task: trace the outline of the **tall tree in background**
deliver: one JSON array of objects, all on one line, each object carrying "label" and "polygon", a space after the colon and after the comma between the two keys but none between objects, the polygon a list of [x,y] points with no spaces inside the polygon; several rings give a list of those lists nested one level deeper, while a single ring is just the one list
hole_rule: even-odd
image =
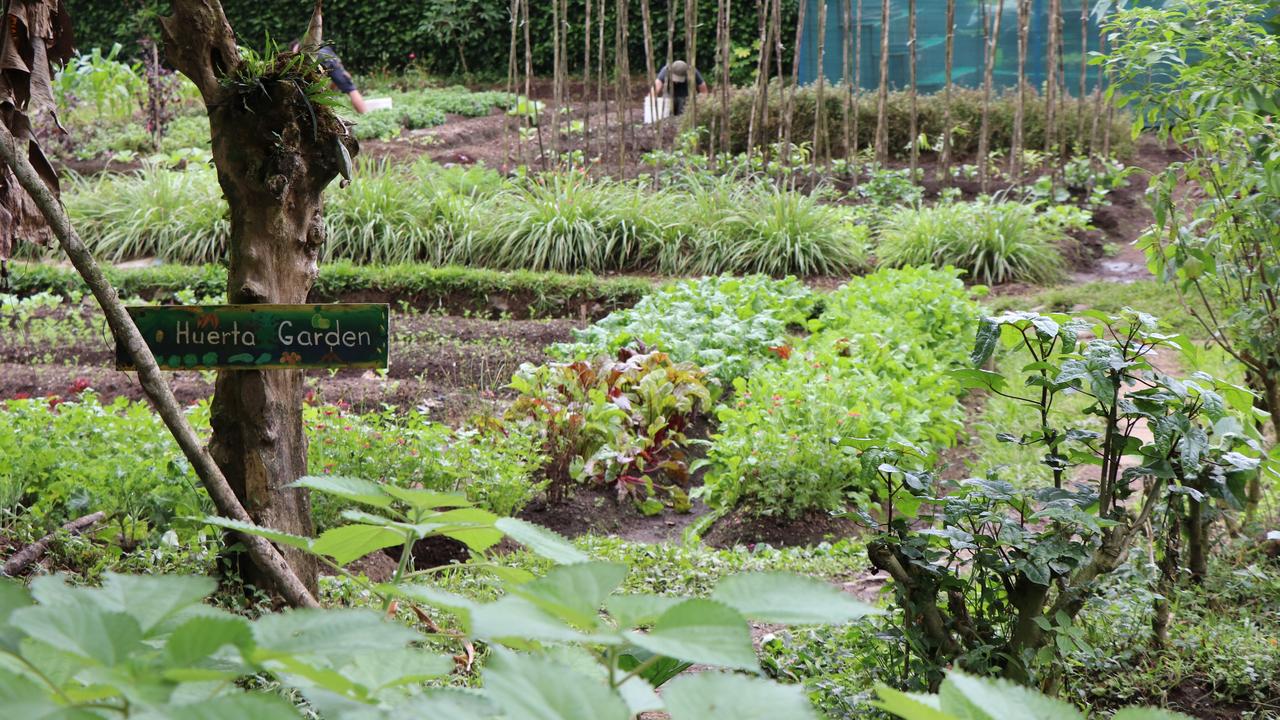
[{"label": "tall tree in background", "polygon": [[[325,240],[322,192],[341,173],[348,173],[357,145],[347,126],[326,106],[315,101],[328,85],[312,56],[285,53],[251,62],[242,55],[218,0],[173,0],[172,14],[160,20],[167,57],[199,89],[209,116],[213,161],[231,212],[228,257],[228,301],[235,304],[304,303],[318,272],[318,257]],[[304,536],[313,531],[307,491],[287,486],[307,472],[307,443],[302,420],[304,371],[220,371],[211,408],[211,453],[254,520],[267,527]],[[291,553],[290,562],[313,594],[316,578],[315,560],[301,553]],[[314,50],[319,44],[319,2],[305,44]],[[242,568],[249,580],[263,579],[253,566]]]},{"label": "tall tree in background", "polygon": [[889,75],[889,43],[890,21],[890,0],[882,0],[881,7],[881,22],[879,68],[879,82],[877,104],[877,123],[875,135],[875,155],[877,162],[884,164],[888,159],[888,143],[887,110]]}]

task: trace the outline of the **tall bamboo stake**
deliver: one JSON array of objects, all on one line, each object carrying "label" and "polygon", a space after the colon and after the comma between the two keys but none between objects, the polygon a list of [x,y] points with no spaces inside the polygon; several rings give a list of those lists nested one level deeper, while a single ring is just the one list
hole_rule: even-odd
[{"label": "tall bamboo stake", "polygon": [[[674,60],[674,41],[676,22],[676,16],[679,6],[675,0],[667,0],[667,22],[665,67],[669,69]],[[664,82],[663,96],[666,101],[666,106],[671,110],[673,99],[672,83],[668,74],[668,80]],[[669,116],[665,116],[658,125],[662,138],[663,145],[665,147],[668,133],[666,130]]]},{"label": "tall bamboo stake", "polygon": [[[1100,64],[1098,68],[1094,96],[1094,105],[1092,113],[1090,137],[1090,154],[1096,154],[1099,150],[1098,134],[1100,118],[1103,108],[1103,88],[1106,79],[1104,65]],[[1100,39],[1100,49],[1104,54],[1107,49],[1107,39],[1104,33]]]},{"label": "tall bamboo stake", "polygon": [[785,154],[783,159],[786,166],[790,167],[792,156],[792,132],[794,120],[796,91],[799,83],[800,56],[804,24],[806,3],[802,1],[799,7],[792,61],[792,69],[790,87],[787,91],[787,97],[784,110],[782,147],[781,152]]},{"label": "tall bamboo stake", "polygon": [[755,94],[753,101],[749,126],[746,152],[749,158],[755,151],[758,137],[763,135],[767,116],[767,95],[772,49],[769,19],[773,0],[756,0],[760,35],[760,55],[758,61]]},{"label": "tall bamboo stake", "polygon": [[697,0],[686,0],[685,11],[687,62],[689,66],[687,110],[693,119],[698,120],[698,90],[697,33],[697,13],[698,7]]},{"label": "tall bamboo stake", "polygon": [[602,166],[606,159],[606,151],[609,140],[609,104],[608,97],[605,91],[605,38],[606,0],[599,0],[597,19],[597,55],[596,100],[601,109],[600,148],[599,156]]},{"label": "tall bamboo stake", "polygon": [[[510,39],[508,63],[508,74],[507,91],[509,95],[514,96],[519,83],[518,44],[519,0],[510,0]],[[513,126],[511,118],[507,117],[504,122],[503,142],[504,146],[504,164],[512,161],[511,148],[511,133]],[[515,138],[516,152],[520,153],[521,145],[519,130],[519,119],[517,116],[515,128],[516,132]]]},{"label": "tall bamboo stake", "polygon": [[529,15],[529,0],[522,0],[523,24],[523,30],[525,50],[525,96],[534,122],[538,145],[539,158],[544,170],[546,169],[546,158],[542,142],[542,113],[537,110],[537,106],[532,97],[532,48]]},{"label": "tall bamboo stake", "polygon": [[825,65],[827,6],[827,0],[818,0],[819,4],[817,35],[817,83],[815,97],[815,107],[813,147],[813,160],[815,164],[823,163],[823,159],[829,154],[827,131],[827,121],[825,109]]},{"label": "tall bamboo stake", "polygon": [[1022,160],[1024,148],[1025,110],[1026,98],[1026,77],[1025,73],[1028,47],[1031,0],[1018,0],[1017,33],[1018,47],[1017,86],[1009,163],[1010,174],[1014,182],[1020,184],[1023,173]]},{"label": "tall bamboo stake", "polygon": [[1057,83],[1058,52],[1059,44],[1059,24],[1061,13],[1060,0],[1049,0],[1048,32],[1048,47],[1046,63],[1045,118],[1045,153],[1052,153],[1057,143],[1056,132],[1056,109],[1058,88]]},{"label": "tall bamboo stake", "polygon": [[[1065,46],[1064,19],[1059,3],[1059,14],[1057,18],[1057,63],[1055,69],[1058,87],[1057,110],[1059,140],[1057,144],[1058,155],[1064,162],[1070,149],[1066,129],[1063,125],[1066,121],[1066,102],[1070,97],[1070,91],[1067,85],[1065,71]],[[1060,174],[1061,164],[1054,164],[1054,175]]]},{"label": "tall bamboo stake", "polygon": [[[779,88],[779,114],[778,121],[779,133],[776,139],[777,147],[781,147],[782,118],[785,114],[786,95],[785,76],[783,72],[784,62],[783,58],[784,52],[782,37],[781,12],[782,0],[774,0],[770,22],[772,27],[773,51]],[[769,116],[769,106],[767,101],[762,110],[765,120],[764,125],[767,125]],[[773,147],[766,147],[766,159],[772,156]],[[763,125],[760,137],[764,137]]]},{"label": "tall bamboo stake", "polygon": [[[657,110],[656,97],[653,102],[648,99],[652,97],[652,89],[656,81],[656,72],[654,60],[650,5],[650,0],[641,0],[641,6],[643,29],[644,53],[645,51],[647,86],[645,96],[645,102],[649,104],[653,111]],[[653,128],[660,128],[661,126],[656,119]],[[657,179],[655,175],[655,184]]]},{"label": "tall bamboo stake", "polygon": [[851,83],[851,50],[853,28],[852,27],[852,0],[844,0],[842,24],[842,83],[844,92],[842,118],[843,148],[843,157],[847,160],[851,159],[852,153],[852,143],[850,135],[851,128],[850,123],[853,99],[853,89]]},{"label": "tall bamboo stake", "polygon": [[[1081,0],[1080,31],[1080,51],[1081,49],[1079,88],[1077,104],[1077,121],[1076,142],[1083,146],[1085,114],[1085,105],[1087,101],[1088,31],[1089,0]],[[1080,147],[1080,151],[1087,152],[1086,148]]]},{"label": "tall bamboo stake", "polygon": [[629,80],[628,26],[627,10],[630,0],[617,0],[615,38],[615,79],[617,114],[619,123],[618,168],[620,177],[626,172],[626,158],[627,136],[630,125]]},{"label": "tall bamboo stake", "polygon": [[950,184],[951,180],[950,167],[953,152],[952,105],[953,72],[956,0],[947,0],[946,13],[944,97],[942,150],[939,166],[940,182]]},{"label": "tall bamboo stake", "polygon": [[592,40],[591,25],[593,2],[588,0],[585,5],[584,40],[583,91],[583,126],[584,160],[589,161],[591,157],[591,116],[592,112],[590,87],[591,79],[591,44]]},{"label": "tall bamboo stake", "polygon": [[879,83],[877,103],[877,123],[875,137],[875,154],[877,162],[884,164],[888,159],[887,103],[888,99],[890,11],[890,0],[882,0],[881,7],[881,22],[879,72]]},{"label": "tall bamboo stake", "polygon": [[917,23],[916,0],[909,0],[908,7],[908,33],[909,37],[908,46],[910,114],[909,125],[910,149],[910,177],[915,181],[919,161],[918,124],[917,53]]},{"label": "tall bamboo stake", "polygon": [[732,5],[731,0],[723,0],[723,11],[721,51],[721,77],[720,81],[721,97],[721,120],[720,124],[722,152],[730,153],[730,135],[729,131],[731,91],[731,36],[730,27],[732,15]]},{"label": "tall bamboo stake", "polygon": [[[994,68],[996,60],[996,53],[1004,4],[1004,0],[998,0],[997,9],[985,45],[985,58],[982,113],[979,147],[979,167],[981,188],[984,193],[988,190],[988,161],[990,134],[990,106]],[[984,34],[986,34],[987,25],[984,17]]]},{"label": "tall bamboo stake", "polygon": [[551,141],[552,153],[557,165],[561,160],[561,120],[563,101],[561,81],[564,59],[562,52],[562,27],[561,0],[552,0],[553,48],[553,107],[551,128],[552,136]]},{"label": "tall bamboo stake", "polygon": [[856,14],[854,26],[854,60],[853,105],[851,165],[854,189],[858,184],[860,176],[859,158],[859,128],[861,112],[862,47],[863,5],[863,0],[856,0]]}]

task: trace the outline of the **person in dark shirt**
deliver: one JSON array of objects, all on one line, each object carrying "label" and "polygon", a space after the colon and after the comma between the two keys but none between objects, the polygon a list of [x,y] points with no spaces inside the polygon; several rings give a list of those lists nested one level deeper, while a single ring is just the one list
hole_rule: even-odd
[{"label": "person in dark shirt", "polygon": [[[322,46],[314,53],[324,71],[328,74],[336,88],[349,97],[353,107],[357,113],[363,114],[367,112],[366,104],[353,79],[343,66],[339,57],[330,46]],[[301,42],[295,41],[290,48],[297,53],[301,48]]]},{"label": "person in dark shirt", "polygon": [[[664,90],[672,101],[672,113],[677,116],[682,114],[689,95],[689,65],[684,61],[680,60],[672,63],[668,66],[664,65],[657,75],[653,90],[655,97],[664,97]],[[709,94],[710,90],[701,73],[694,70],[697,92],[704,95]]]}]

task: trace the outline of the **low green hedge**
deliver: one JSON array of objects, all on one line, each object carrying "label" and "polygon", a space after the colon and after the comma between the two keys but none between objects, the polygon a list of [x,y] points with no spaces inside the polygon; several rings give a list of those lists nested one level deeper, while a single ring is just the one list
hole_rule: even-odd
[{"label": "low green hedge", "polygon": [[[348,301],[406,303],[418,308],[441,308],[452,313],[506,314],[515,317],[546,316],[599,316],[618,308],[630,306],[654,289],[655,282],[649,279],[630,277],[604,278],[595,275],[518,271],[506,272],[482,269],[417,265],[362,266],[346,263],[323,265],[309,299],[319,302]],[[198,297],[223,295],[226,291],[226,269],[216,265],[163,265],[136,269],[105,268],[107,276],[122,297],[157,298],[189,290]],[[80,276],[70,268],[41,264],[16,264],[11,268],[10,291],[23,296],[45,291],[65,295],[88,292]]]}]

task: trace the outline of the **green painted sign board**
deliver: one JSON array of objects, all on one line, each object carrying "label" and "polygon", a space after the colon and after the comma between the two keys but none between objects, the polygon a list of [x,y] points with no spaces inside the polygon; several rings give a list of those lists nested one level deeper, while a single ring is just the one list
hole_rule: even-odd
[{"label": "green painted sign board", "polygon": [[[258,304],[250,305],[178,306],[131,306],[127,309],[162,370],[238,369],[258,370],[314,368],[386,368],[388,360],[389,309],[387,304],[331,304],[297,305]],[[135,369],[123,348],[116,346],[117,368],[124,370]]]}]

